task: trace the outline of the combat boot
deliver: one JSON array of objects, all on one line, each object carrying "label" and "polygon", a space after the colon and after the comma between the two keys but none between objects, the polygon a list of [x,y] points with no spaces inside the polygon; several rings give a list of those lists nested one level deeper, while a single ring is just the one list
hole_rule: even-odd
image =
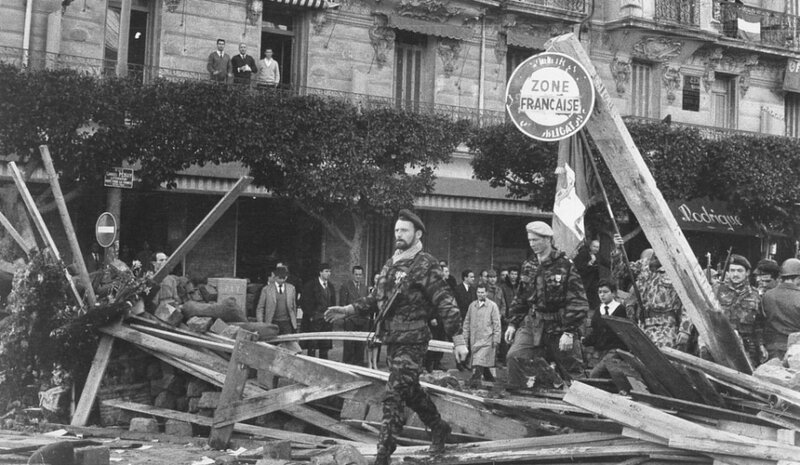
[{"label": "combat boot", "polygon": [[390,465],[391,463],[391,454],[390,454],[383,452],[379,452],[376,456],[376,458],[374,462],[374,465]]},{"label": "combat boot", "polygon": [[447,439],[451,431],[451,428],[448,423],[440,419],[431,429],[431,445],[429,449],[429,454],[434,455],[444,454]]}]

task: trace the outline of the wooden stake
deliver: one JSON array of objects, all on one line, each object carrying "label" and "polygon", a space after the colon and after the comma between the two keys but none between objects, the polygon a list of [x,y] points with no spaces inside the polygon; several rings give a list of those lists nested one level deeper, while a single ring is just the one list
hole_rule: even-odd
[{"label": "wooden stake", "polygon": [[13,226],[6,216],[0,212],[0,223],[6,230],[25,253],[28,256],[30,256],[30,251],[36,247],[35,245],[31,246],[21,235]]},{"label": "wooden stake", "polygon": [[[225,406],[241,400],[249,373],[248,364],[240,356],[242,349],[242,343],[256,340],[257,336],[256,334],[244,330],[240,330],[237,335],[237,344],[231,357],[224,385],[220,396],[219,403],[220,406]],[[224,412],[219,408],[215,410],[213,425],[209,439],[209,446],[218,450],[223,450],[227,448],[233,429],[233,425],[218,426],[228,419],[224,417]]]},{"label": "wooden stake", "polygon": [[102,335],[88,375],[81,394],[76,410],[72,417],[70,425],[74,426],[86,426],[98,391],[112,352],[114,338],[107,335]]},{"label": "wooden stake", "polygon": [[614,106],[610,95],[590,58],[574,34],[566,34],[548,41],[547,50],[566,54],[579,62],[591,76],[598,94],[594,111],[585,126],[595,143],[619,187],[629,207],[634,213],[700,335],[701,340],[707,344],[714,359],[720,363],[747,373],[752,373],[752,369],[743,347],[721,308],[692,250],[677,223],[623,121]]},{"label": "wooden stake", "polygon": [[178,265],[191,250],[222,216],[252,181],[254,178],[245,176],[240,178],[237,182],[231,189],[212,209],[206,216],[172,254],[158,271],[157,270],[152,278],[156,283],[160,283],[176,265]]},{"label": "wooden stake", "polygon": [[[30,214],[36,226],[45,243],[50,249],[57,260],[61,262],[61,256],[55,243],[38,209],[32,196],[29,191],[21,173],[15,163],[10,161],[9,165],[13,179]],[[79,307],[83,307],[83,302],[77,289],[68,271],[64,268],[63,272],[73,292]]]},{"label": "wooden stake", "polygon": [[82,254],[66,203],[59,182],[59,177],[56,171],[47,145],[41,145],[39,148],[49,180],[52,190],[73,256],[73,260],[77,267],[78,275],[85,288],[85,294],[89,307],[93,308],[97,303],[91,279]]}]

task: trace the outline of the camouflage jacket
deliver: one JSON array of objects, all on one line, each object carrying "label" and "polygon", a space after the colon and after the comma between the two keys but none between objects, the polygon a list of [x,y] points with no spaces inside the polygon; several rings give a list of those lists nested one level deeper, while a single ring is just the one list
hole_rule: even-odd
[{"label": "camouflage jacket", "polygon": [[714,286],[714,291],[723,311],[733,327],[744,337],[754,338],[758,344],[762,343],[765,318],[761,303],[761,297],[757,290],[744,281],[741,285],[737,286],[727,281]]},{"label": "camouflage jacket", "polygon": [[640,325],[644,331],[657,347],[676,347],[683,343],[687,343],[693,328],[692,324],[673,285],[662,268],[655,271],[648,270],[645,274],[646,278],[641,283],[638,276],[637,281],[642,299],[644,303],[639,313]]},{"label": "camouflage jacket", "polygon": [[554,249],[544,261],[540,262],[535,259],[526,260],[523,264],[523,274],[530,277],[530,281],[514,300],[509,309],[509,324],[519,328],[525,316],[534,312],[547,313],[558,313],[557,324],[549,326],[548,332],[576,332],[580,333],[588,311],[588,304],[582,282],[572,263],[563,252]]},{"label": "camouflage jacket", "polygon": [[357,301],[353,305],[358,313],[364,315],[379,311],[387,304],[397,285],[401,287],[384,320],[381,341],[385,343],[396,343],[413,344],[426,343],[432,338],[427,322],[438,316],[439,320],[448,336],[452,337],[454,344],[463,345],[461,316],[450,288],[443,278],[442,271],[437,259],[427,252],[420,252],[413,258],[400,260],[395,263],[390,258],[383,267],[377,284],[368,296]]}]

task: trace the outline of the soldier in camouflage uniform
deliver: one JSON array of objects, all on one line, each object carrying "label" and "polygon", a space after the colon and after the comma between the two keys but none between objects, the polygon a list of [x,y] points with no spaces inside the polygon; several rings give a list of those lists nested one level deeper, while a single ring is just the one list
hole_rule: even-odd
[{"label": "soldier in camouflage uniform", "polygon": [[[526,387],[526,365],[533,365],[537,370],[536,385],[551,381],[539,373],[540,369],[546,369],[552,361],[561,369],[561,374],[574,378],[584,375],[580,343],[582,327],[588,311],[588,304],[581,280],[571,261],[562,252],[555,249],[552,243],[553,230],[545,223],[538,221],[529,223],[526,227],[529,243],[534,253],[533,257],[523,263],[523,274],[529,282],[515,299],[509,309],[510,321],[504,338],[511,346],[507,355],[508,375],[508,390],[514,390]],[[554,377],[553,382],[558,383],[558,379]]]},{"label": "soldier in camouflage uniform", "polygon": [[329,322],[356,314],[366,315],[377,310],[379,325],[376,331],[387,350],[387,361],[390,373],[383,401],[383,417],[378,442],[376,465],[388,465],[396,446],[395,436],[401,432],[404,422],[404,409],[407,404],[431,430],[432,443],[429,452],[436,454],[443,452],[450,426],[440,417],[437,409],[427,394],[420,386],[419,377],[424,365],[424,358],[431,335],[427,322],[437,316],[448,336],[452,337],[454,344],[454,354],[458,362],[466,361],[468,352],[461,331],[461,316],[450,288],[443,279],[442,270],[436,258],[422,250],[421,237],[426,228],[417,215],[407,210],[401,210],[395,225],[396,253],[384,265],[377,284],[370,295],[344,307],[330,307],[324,316]]},{"label": "soldier in camouflage uniform", "polygon": [[748,260],[741,255],[733,254],[730,259],[725,281],[714,286],[714,291],[723,311],[733,327],[737,330],[741,338],[746,352],[753,366],[757,366],[768,357],[764,342],[764,329],[765,319],[758,290],[749,284],[749,278],[751,266]]}]

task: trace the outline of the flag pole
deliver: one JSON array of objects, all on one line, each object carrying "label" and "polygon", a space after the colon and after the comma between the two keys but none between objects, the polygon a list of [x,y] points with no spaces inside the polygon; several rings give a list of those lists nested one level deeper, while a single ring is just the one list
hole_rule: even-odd
[{"label": "flag pole", "polygon": [[[607,212],[614,228],[615,235],[622,237],[603,182],[596,163],[592,155],[591,149],[584,128],[579,131],[580,138],[585,150],[586,156],[589,160],[601,191]],[[638,303],[636,312],[634,316],[638,324],[643,305],[643,300],[641,296],[640,291],[636,283],[636,277],[634,276],[630,261],[623,243],[619,246],[628,275],[631,280],[635,296]]]}]

